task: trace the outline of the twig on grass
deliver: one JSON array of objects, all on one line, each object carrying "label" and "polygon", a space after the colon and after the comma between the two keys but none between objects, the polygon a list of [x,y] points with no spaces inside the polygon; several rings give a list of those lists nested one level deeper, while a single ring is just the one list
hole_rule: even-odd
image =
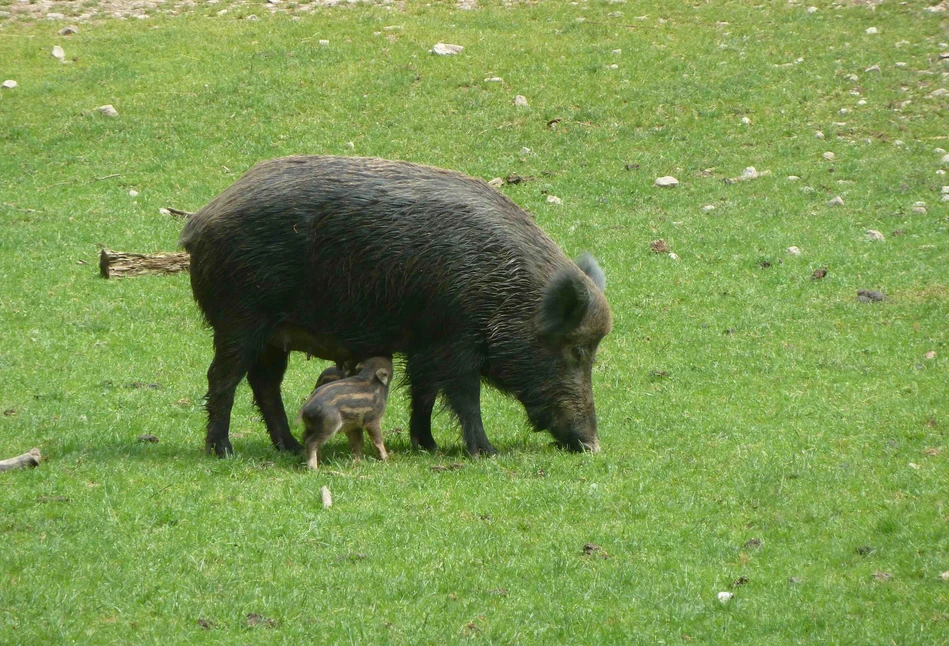
[{"label": "twig on grass", "polygon": [[30,467],[35,467],[39,465],[42,460],[41,454],[39,448],[33,448],[28,452],[16,457],[0,461],[0,472],[16,469]]}]

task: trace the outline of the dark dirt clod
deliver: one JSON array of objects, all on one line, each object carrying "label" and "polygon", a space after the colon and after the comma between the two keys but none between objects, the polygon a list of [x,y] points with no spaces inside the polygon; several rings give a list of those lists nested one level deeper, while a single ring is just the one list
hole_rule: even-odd
[{"label": "dark dirt clod", "polygon": [[336,563],[350,562],[354,563],[361,560],[365,560],[367,557],[367,555],[362,553],[350,553],[342,555],[336,557]]},{"label": "dark dirt clod", "polygon": [[641,166],[637,163],[627,163],[624,167],[626,171],[638,170]]},{"label": "dark dirt clod", "polygon": [[749,579],[744,576],[739,577],[739,578],[732,582],[731,587],[739,587],[749,583]]},{"label": "dark dirt clod", "polygon": [[878,582],[887,582],[891,580],[893,576],[892,574],[887,572],[882,571],[878,571],[873,574],[874,580]]},{"label": "dark dirt clod", "polygon": [[495,595],[502,597],[508,597],[509,592],[505,587],[500,587],[489,591],[489,593]]},{"label": "dark dirt clod", "polygon": [[66,496],[40,496],[35,499],[39,503],[64,502],[70,502],[70,498]]},{"label": "dark dirt clod", "polygon": [[873,547],[865,545],[866,546],[861,546],[856,548],[856,553],[860,555],[865,557],[870,555],[876,551]]},{"label": "dark dirt clod", "polygon": [[762,543],[760,539],[756,538],[751,538],[744,543],[743,547],[746,549],[756,549],[760,547]]},{"label": "dark dirt clod", "polygon": [[826,267],[820,267],[822,268],[815,269],[812,274],[812,280],[820,280],[826,277],[828,270]]},{"label": "dark dirt clod", "polygon": [[205,630],[209,630],[215,627],[215,623],[212,621],[203,618],[199,618],[197,621],[198,626]]},{"label": "dark dirt clod", "polygon": [[257,613],[249,613],[247,616],[247,624],[251,627],[262,624],[267,628],[272,628],[276,627],[276,622],[274,619],[265,617]]},{"label": "dark dirt clod", "polygon": [[137,441],[140,443],[158,443],[160,439],[156,436],[151,434],[143,434],[137,437]]},{"label": "dark dirt clod", "polygon": [[861,302],[880,302],[886,299],[885,297],[881,292],[869,290],[858,290],[857,300]]},{"label": "dark dirt clod", "polygon": [[515,185],[526,182],[535,181],[536,178],[528,176],[520,176],[515,174],[511,174],[505,178],[505,183],[509,185]]},{"label": "dark dirt clod", "polygon": [[594,543],[586,543],[583,548],[583,554],[586,556],[597,556],[601,558],[609,558],[608,553],[600,546]]},{"label": "dark dirt clod", "polygon": [[670,252],[670,248],[664,239],[658,239],[653,241],[650,246],[653,252],[657,254],[666,254]]},{"label": "dark dirt clod", "polygon": [[447,465],[434,465],[430,467],[431,471],[436,472],[443,472],[451,470],[458,470],[464,468],[464,463],[452,463]]},{"label": "dark dirt clod", "polygon": [[16,415],[17,412],[16,409],[8,409],[4,410],[3,415],[8,417]]},{"label": "dark dirt clod", "polygon": [[798,585],[802,583],[802,579],[795,577],[791,576],[793,577],[789,577],[788,582],[791,585]]},{"label": "dark dirt clod", "polygon": [[153,390],[160,389],[161,385],[157,383],[148,383],[139,381],[135,381],[128,385],[129,388],[138,389],[148,389]]}]

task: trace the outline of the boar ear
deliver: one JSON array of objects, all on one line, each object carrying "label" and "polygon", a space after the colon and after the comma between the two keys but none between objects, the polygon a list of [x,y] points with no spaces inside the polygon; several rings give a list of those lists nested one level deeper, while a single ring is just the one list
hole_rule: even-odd
[{"label": "boar ear", "polygon": [[590,303],[590,297],[583,279],[574,272],[566,269],[559,273],[551,280],[546,289],[541,307],[540,318],[540,325],[542,334],[549,339],[555,341],[565,336],[577,328],[588,310]]},{"label": "boar ear", "polygon": [[375,375],[378,380],[384,385],[388,385],[390,377],[388,370],[384,368],[380,368],[375,371]]},{"label": "boar ear", "polygon": [[582,271],[591,279],[601,292],[605,292],[606,282],[606,278],[605,274],[598,264],[594,257],[589,252],[583,252],[575,262]]}]

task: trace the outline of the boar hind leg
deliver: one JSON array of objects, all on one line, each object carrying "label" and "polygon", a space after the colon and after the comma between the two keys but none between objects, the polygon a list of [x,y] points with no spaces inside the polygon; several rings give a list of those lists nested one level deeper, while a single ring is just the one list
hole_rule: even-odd
[{"label": "boar hind leg", "polygon": [[315,470],[322,459],[320,447],[342,428],[342,420],[337,411],[327,410],[319,406],[305,406],[301,413],[306,428],[303,435],[308,467]]},{"label": "boar hind leg", "polygon": [[301,451],[302,447],[291,434],[281,395],[280,388],[286,370],[289,353],[279,348],[269,345],[258,355],[256,362],[250,367],[247,377],[253,392],[254,400],[262,415],[273,444],[278,450]]},{"label": "boar hind leg", "polygon": [[492,446],[486,435],[483,427],[480,406],[480,376],[476,373],[471,375],[459,376],[452,382],[446,385],[444,389],[451,408],[461,422],[463,437],[469,454],[474,458],[480,454],[489,455],[497,454],[497,450]]},{"label": "boar hind leg", "polygon": [[235,353],[221,349],[225,345],[216,343],[217,349],[207,374],[209,386],[205,406],[208,416],[206,443],[206,454],[214,453],[221,458],[234,453],[229,438],[229,425],[235,390],[246,373],[246,366]]},{"label": "boar hind leg", "polygon": [[407,368],[411,389],[411,406],[410,435],[413,448],[436,452],[438,448],[431,431],[431,419],[439,388],[424,377],[426,373],[424,369],[420,369],[418,358],[414,355],[409,355],[407,364]]}]

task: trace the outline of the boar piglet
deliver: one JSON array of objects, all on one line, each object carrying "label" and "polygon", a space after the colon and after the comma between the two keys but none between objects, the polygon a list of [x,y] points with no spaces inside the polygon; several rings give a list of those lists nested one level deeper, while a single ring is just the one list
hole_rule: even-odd
[{"label": "boar piglet", "polygon": [[392,359],[384,357],[375,357],[357,364],[355,376],[333,380],[317,388],[302,408],[300,416],[305,425],[303,439],[309,468],[316,469],[321,458],[320,447],[340,430],[347,434],[351,450],[356,457],[361,455],[364,429],[368,432],[381,460],[386,460],[388,456],[383,443],[381,425],[393,371]]},{"label": "boar piglet", "polygon": [[327,384],[344,378],[351,377],[358,373],[355,362],[339,362],[323,370],[319,376],[314,387],[314,391]]}]

